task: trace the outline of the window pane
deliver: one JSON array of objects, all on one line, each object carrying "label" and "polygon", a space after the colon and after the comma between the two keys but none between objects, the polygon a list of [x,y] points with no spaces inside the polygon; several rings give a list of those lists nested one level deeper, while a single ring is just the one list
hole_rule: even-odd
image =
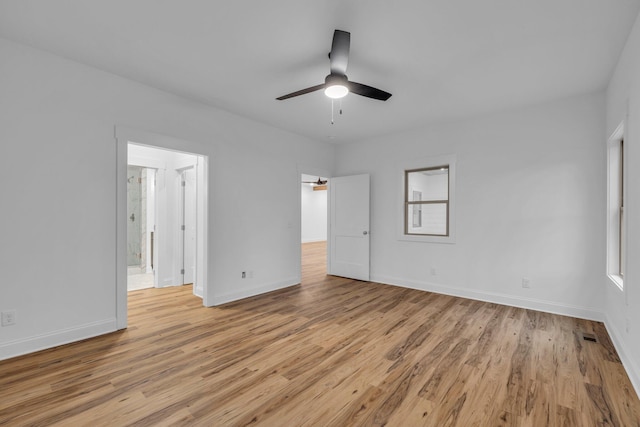
[{"label": "window pane", "polygon": [[422,227],[422,205],[410,205],[411,214],[412,222],[412,228],[418,228]]},{"label": "window pane", "polygon": [[624,271],[626,270],[625,265],[625,257],[626,259],[625,250],[625,236],[626,234],[624,226],[624,209],[622,206],[620,209],[620,214],[619,216],[620,220],[619,230],[620,228],[619,247],[619,274],[622,278],[624,275]]},{"label": "window pane", "polygon": [[448,200],[449,185],[448,178],[449,166],[442,166],[440,167],[407,172],[408,196],[408,201],[439,201]]},{"label": "window pane", "polygon": [[608,159],[607,174],[608,175],[607,184],[607,274],[616,285],[623,290],[623,279],[625,267],[625,238],[626,240],[624,225],[625,218],[624,205],[624,144],[621,138],[621,132],[620,127],[607,142]]},{"label": "window pane", "polygon": [[408,205],[406,222],[407,224],[407,234],[435,235],[447,236],[447,203],[430,203],[428,204],[416,204]]},{"label": "window pane", "polygon": [[620,140],[620,147],[619,170],[620,168],[619,185],[620,190],[619,199],[620,199],[619,204],[620,205],[619,212],[620,212],[619,219],[619,248],[618,252],[619,260],[619,275],[623,277],[625,269],[625,235],[626,233],[624,227],[624,141]]}]

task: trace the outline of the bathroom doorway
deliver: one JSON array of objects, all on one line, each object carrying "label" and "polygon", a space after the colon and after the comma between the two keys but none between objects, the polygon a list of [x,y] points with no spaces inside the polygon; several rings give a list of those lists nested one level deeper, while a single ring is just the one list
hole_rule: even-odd
[{"label": "bathroom doorway", "polygon": [[[129,166],[141,167],[140,178],[144,179],[143,169],[147,170],[148,185],[153,181],[154,191],[147,191],[147,204],[150,197],[154,197],[154,219],[145,224],[148,257],[146,261],[154,277],[154,287],[183,286],[187,267],[182,253],[194,251],[195,274],[192,280],[192,292],[206,306],[210,306],[209,279],[210,260],[208,256],[212,233],[209,223],[211,177],[209,169],[212,153],[210,145],[116,125],[115,130],[116,150],[116,329],[125,329],[128,323],[128,308],[127,273],[129,261],[127,236],[131,213],[128,208],[127,179],[133,175],[129,175]],[[194,173],[195,195],[187,198],[195,199],[195,224],[192,228],[195,236],[195,249],[186,249],[180,243],[184,239],[186,243],[190,238],[182,236],[188,225],[183,223],[182,186],[183,171],[191,169]],[[153,230],[153,244],[149,241]]]},{"label": "bathroom doorway", "polygon": [[193,293],[202,298],[202,283],[198,279],[198,257],[197,240],[198,218],[203,216],[198,207],[198,197],[202,198],[203,177],[204,157],[198,155],[128,142],[127,190],[127,290],[130,291],[152,287],[159,287],[193,285]]}]

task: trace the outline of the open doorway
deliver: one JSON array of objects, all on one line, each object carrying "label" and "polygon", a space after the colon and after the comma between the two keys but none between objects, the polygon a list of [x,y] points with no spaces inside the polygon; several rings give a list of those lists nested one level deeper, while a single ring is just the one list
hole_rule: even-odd
[{"label": "open doorway", "polygon": [[301,174],[301,268],[303,281],[312,280],[314,276],[326,274],[327,234],[327,198],[328,178],[320,176],[305,174]]},{"label": "open doorway", "polygon": [[202,298],[203,294],[202,283],[197,278],[198,255],[197,242],[198,218],[203,216],[203,212],[199,212],[198,199],[203,187],[202,172],[205,162],[203,156],[128,142],[127,150],[127,291],[153,287],[192,285],[194,294]]},{"label": "open doorway", "polygon": [[[117,329],[125,329],[128,323],[127,258],[127,235],[128,227],[127,186],[128,166],[137,166],[153,170],[155,174],[155,213],[153,257],[154,286],[162,287],[185,283],[183,276],[190,267],[184,263],[183,246],[177,243],[191,238],[182,234],[191,228],[195,242],[195,269],[193,293],[199,297],[205,307],[210,305],[209,279],[210,263],[208,253],[212,238],[212,230],[209,226],[210,198],[209,190],[212,186],[210,179],[209,167],[213,154],[211,146],[195,142],[120,126],[115,126],[116,150],[116,281],[116,319]],[[177,201],[181,196],[183,172],[193,168],[195,177],[195,227],[189,227],[187,222],[176,226],[183,210],[182,204],[172,205],[162,200],[168,191],[173,191]],[[145,148],[161,153],[175,153],[180,158],[172,163],[149,155],[150,151],[144,152],[130,152],[130,148],[141,150]],[[167,258],[166,252],[180,250],[180,255]],[[148,223],[145,228],[150,231],[153,227]],[[170,227],[163,232],[161,224]],[[191,196],[185,195],[185,200]]]}]

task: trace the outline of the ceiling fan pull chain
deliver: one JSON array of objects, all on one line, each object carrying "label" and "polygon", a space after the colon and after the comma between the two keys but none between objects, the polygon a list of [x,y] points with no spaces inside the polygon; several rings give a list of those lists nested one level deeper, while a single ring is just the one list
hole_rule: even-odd
[{"label": "ceiling fan pull chain", "polygon": [[340,98],[339,103],[339,114],[341,115],[343,114],[342,109],[342,98]]},{"label": "ceiling fan pull chain", "polygon": [[331,123],[333,126],[334,122],[334,101],[332,98],[331,103]]}]

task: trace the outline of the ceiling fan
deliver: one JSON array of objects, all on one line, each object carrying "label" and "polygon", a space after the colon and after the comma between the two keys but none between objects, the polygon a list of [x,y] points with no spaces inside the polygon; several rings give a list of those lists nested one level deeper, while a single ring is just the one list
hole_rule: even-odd
[{"label": "ceiling fan", "polygon": [[320,176],[317,181],[302,181],[302,183],[312,184],[317,185],[325,185],[327,182],[327,180],[323,180]]},{"label": "ceiling fan", "polygon": [[344,97],[350,92],[369,98],[385,101],[393,95],[389,93],[379,89],[359,83],[348,80],[346,73],[350,48],[350,33],[336,29],[334,33],[331,51],[329,54],[330,62],[330,74],[326,76],[324,83],[284,95],[275,99],[279,100],[283,100],[324,89],[325,95],[331,98],[336,99]]}]

